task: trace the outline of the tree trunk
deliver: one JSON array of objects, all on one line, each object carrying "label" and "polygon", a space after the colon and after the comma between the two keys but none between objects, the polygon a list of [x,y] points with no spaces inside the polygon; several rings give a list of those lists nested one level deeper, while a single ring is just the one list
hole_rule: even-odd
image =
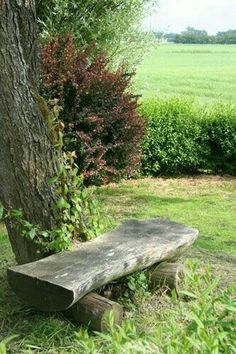
[{"label": "tree trunk", "polygon": [[[37,88],[38,74],[37,65],[36,20],[34,0],[0,0],[0,199],[6,210],[22,208],[25,218],[29,221],[40,226],[45,229],[51,229],[55,223],[55,216],[52,209],[55,199],[54,189],[48,185],[48,179],[56,173],[56,156],[50,143],[48,131],[45,121],[39,107],[32,96]],[[44,257],[42,253],[38,251],[33,243],[20,236],[20,230],[14,226],[14,221],[9,219],[6,224],[12,247],[18,263],[25,263]]]}]

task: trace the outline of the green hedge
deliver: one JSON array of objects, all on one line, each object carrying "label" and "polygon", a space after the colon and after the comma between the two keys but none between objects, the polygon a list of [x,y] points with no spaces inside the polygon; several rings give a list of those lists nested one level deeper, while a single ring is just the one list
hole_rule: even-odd
[{"label": "green hedge", "polygon": [[229,104],[217,104],[209,106],[202,106],[198,105],[192,100],[177,98],[169,98],[144,101],[140,107],[140,111],[147,123],[147,132],[142,147],[142,166],[144,174],[149,175],[188,173],[195,173],[201,170],[209,170],[215,173],[221,172],[226,173],[236,174],[236,107]]},{"label": "green hedge", "polygon": [[207,132],[208,141],[207,141],[210,153],[204,167],[212,170],[215,172],[224,172],[236,175],[236,107],[232,105],[228,104],[217,104],[210,109],[206,110],[206,119],[202,123],[203,130]]}]

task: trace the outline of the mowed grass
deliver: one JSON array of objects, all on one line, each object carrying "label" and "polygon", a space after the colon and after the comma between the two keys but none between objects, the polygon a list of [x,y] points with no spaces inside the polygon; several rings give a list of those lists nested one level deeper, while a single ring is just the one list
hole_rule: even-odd
[{"label": "mowed grass", "polygon": [[148,98],[168,96],[181,96],[194,97],[201,102],[218,101],[218,100],[236,102],[236,45],[193,45],[171,44],[163,44],[155,47],[138,68],[134,84],[137,92],[141,94],[143,99]]},{"label": "mowed grass", "polygon": [[200,247],[218,253],[224,253],[230,255],[236,255],[236,178],[232,177],[208,176],[204,176],[171,178],[148,178],[111,185],[99,188],[97,194],[102,203],[102,218],[105,222],[105,229],[112,228],[121,220],[133,218],[149,218],[160,216],[198,229],[200,233],[199,238],[194,247]]},{"label": "mowed grass", "polygon": [[[104,230],[112,229],[122,220],[133,218],[144,218],[161,216],[199,229],[200,233],[198,240],[192,249],[188,251],[187,257],[199,261],[200,270],[210,263],[217,274],[223,277],[222,289],[236,280],[236,238],[235,234],[236,226],[236,179],[232,177],[206,176],[196,176],[198,177],[162,178],[148,178],[137,180],[125,181],[119,184],[112,184],[96,189],[95,194],[101,205],[101,218]],[[7,232],[1,226],[0,233],[0,339],[13,335],[18,335],[10,345],[10,353],[143,353],[144,349],[121,349],[122,345],[133,343],[134,346],[139,344],[140,340],[146,340],[148,346],[150,341],[160,335],[158,328],[163,332],[166,349],[162,349],[164,354],[168,352],[168,336],[177,341],[179,336],[185,337],[189,327],[183,315],[191,308],[192,304],[184,303],[176,304],[154,295],[139,305],[138,310],[125,314],[138,328],[132,329],[129,323],[124,325],[124,329],[114,330],[113,337],[100,337],[83,329],[78,325],[72,324],[60,314],[52,315],[41,313],[29,307],[16,297],[7,284],[6,272],[7,268],[14,264],[14,259],[7,236],[2,235]],[[177,334],[176,321],[180,324],[179,329],[183,328],[183,333]],[[148,353],[157,353],[157,347],[144,351]],[[204,303],[200,298],[198,306]],[[206,307],[210,299],[205,299]],[[184,350],[171,352],[180,353]]]}]

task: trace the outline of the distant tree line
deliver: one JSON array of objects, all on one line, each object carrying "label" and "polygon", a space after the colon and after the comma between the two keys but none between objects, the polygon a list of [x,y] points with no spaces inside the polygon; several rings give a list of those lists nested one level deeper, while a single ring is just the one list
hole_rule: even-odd
[{"label": "distant tree line", "polygon": [[204,30],[199,30],[192,27],[187,27],[187,29],[179,34],[175,33],[154,32],[155,37],[160,41],[164,40],[170,42],[188,44],[236,44],[236,30],[228,30],[223,32],[219,32],[215,35],[210,35]]}]

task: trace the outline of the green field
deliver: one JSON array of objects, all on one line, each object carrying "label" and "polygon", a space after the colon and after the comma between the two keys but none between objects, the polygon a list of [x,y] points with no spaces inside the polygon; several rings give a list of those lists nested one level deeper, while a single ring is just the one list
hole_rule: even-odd
[{"label": "green field", "polygon": [[183,96],[194,97],[203,102],[219,100],[236,102],[236,45],[189,45],[167,44],[157,46],[146,58],[143,63],[139,66],[135,80],[135,84],[137,92],[142,94],[143,98],[151,98],[161,96]]}]

